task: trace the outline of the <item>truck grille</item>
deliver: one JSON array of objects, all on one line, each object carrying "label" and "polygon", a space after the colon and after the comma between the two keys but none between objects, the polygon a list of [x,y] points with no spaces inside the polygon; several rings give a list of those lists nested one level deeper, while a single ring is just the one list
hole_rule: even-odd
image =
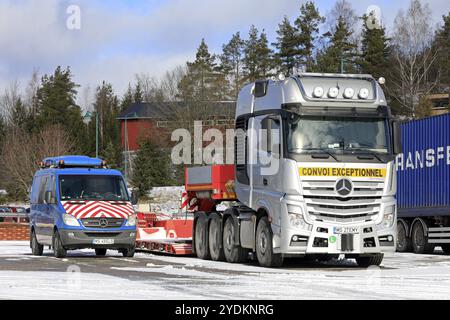
[{"label": "truck grille", "polygon": [[353,188],[351,197],[339,197],[335,190],[336,179],[330,180],[302,180],[304,197],[306,203],[308,214],[315,219],[330,222],[357,222],[374,220],[380,211],[381,202],[384,186],[384,182],[372,181],[358,181],[352,180]]},{"label": "truck grille", "polygon": [[[125,220],[126,219],[118,218],[84,218],[86,219],[81,219],[81,221],[84,227],[91,228],[117,228],[121,227]],[[104,222],[104,221],[106,221],[106,226]]]}]

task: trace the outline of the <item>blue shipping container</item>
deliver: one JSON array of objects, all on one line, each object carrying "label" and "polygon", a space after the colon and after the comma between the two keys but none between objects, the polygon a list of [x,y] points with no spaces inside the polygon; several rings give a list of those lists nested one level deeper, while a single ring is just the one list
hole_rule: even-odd
[{"label": "blue shipping container", "polygon": [[399,217],[409,217],[443,215],[450,215],[450,114],[444,114],[402,124],[403,153],[397,157],[397,172],[398,182],[397,189],[398,213]]}]

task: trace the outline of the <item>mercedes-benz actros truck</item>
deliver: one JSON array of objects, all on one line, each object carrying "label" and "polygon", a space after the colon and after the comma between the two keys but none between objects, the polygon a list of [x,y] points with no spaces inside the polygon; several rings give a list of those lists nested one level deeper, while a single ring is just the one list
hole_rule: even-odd
[{"label": "mercedes-benz actros truck", "polygon": [[[186,187],[190,203],[195,203],[193,235],[193,250],[201,259],[225,260],[229,262],[244,262],[252,252],[262,266],[274,267],[281,266],[284,258],[310,256],[320,259],[335,257],[355,258],[359,266],[380,265],[384,252],[394,252],[396,247],[396,177],[394,165],[395,155],[401,151],[400,135],[397,124],[392,117],[380,84],[383,79],[377,81],[370,75],[304,73],[273,80],[256,81],[243,87],[237,99],[236,116],[235,165],[218,165],[188,168],[186,172]],[[217,203],[230,200],[230,207],[223,211],[217,210]]]}]

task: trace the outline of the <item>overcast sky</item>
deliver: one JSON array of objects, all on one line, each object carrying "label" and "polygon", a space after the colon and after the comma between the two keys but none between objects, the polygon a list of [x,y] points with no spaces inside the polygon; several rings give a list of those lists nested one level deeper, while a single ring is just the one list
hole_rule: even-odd
[{"label": "overcast sky", "polygon": [[[0,93],[13,80],[18,80],[23,88],[29,80],[33,69],[37,69],[40,75],[52,72],[57,65],[70,66],[77,82],[83,87],[79,89],[79,103],[86,87],[90,86],[93,90],[103,79],[112,83],[117,94],[122,95],[136,73],[144,73],[155,76],[160,76],[166,71],[193,59],[200,40],[204,37],[212,52],[219,52],[223,43],[227,42],[234,32],[239,31],[245,36],[251,24],[255,24],[259,30],[266,29],[271,43],[275,40],[277,25],[286,14],[292,21],[298,14],[298,10],[302,1],[298,0],[116,0],[104,1],[100,0],[0,0]],[[376,5],[380,7],[386,26],[391,26],[399,9],[407,9],[410,0],[358,0],[350,1],[358,15],[365,13],[369,5]],[[433,17],[433,24],[440,23],[442,15],[450,11],[449,0],[428,0]],[[68,30],[67,21],[70,16],[66,11],[70,5],[77,5],[81,11],[81,29]],[[323,15],[327,15],[335,0],[317,0],[316,4]]]}]

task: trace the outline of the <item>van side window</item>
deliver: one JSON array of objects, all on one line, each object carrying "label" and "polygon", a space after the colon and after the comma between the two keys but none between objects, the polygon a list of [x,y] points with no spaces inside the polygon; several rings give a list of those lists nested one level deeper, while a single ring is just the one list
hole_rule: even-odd
[{"label": "van side window", "polygon": [[40,190],[39,189],[41,177],[38,176],[34,178],[32,186],[30,201],[31,204],[37,204],[38,202],[39,194]]},{"label": "van side window", "polygon": [[47,190],[46,186],[47,187],[48,176],[43,176],[40,178],[39,191],[38,200],[38,204],[44,204],[45,202],[45,191]]},{"label": "van side window", "polygon": [[[51,199],[53,199],[52,203],[53,202],[55,202],[56,198],[56,192],[55,177],[54,175],[50,175],[52,176],[48,177],[48,184],[46,189],[51,192]],[[45,195],[44,196],[45,198]]]}]

